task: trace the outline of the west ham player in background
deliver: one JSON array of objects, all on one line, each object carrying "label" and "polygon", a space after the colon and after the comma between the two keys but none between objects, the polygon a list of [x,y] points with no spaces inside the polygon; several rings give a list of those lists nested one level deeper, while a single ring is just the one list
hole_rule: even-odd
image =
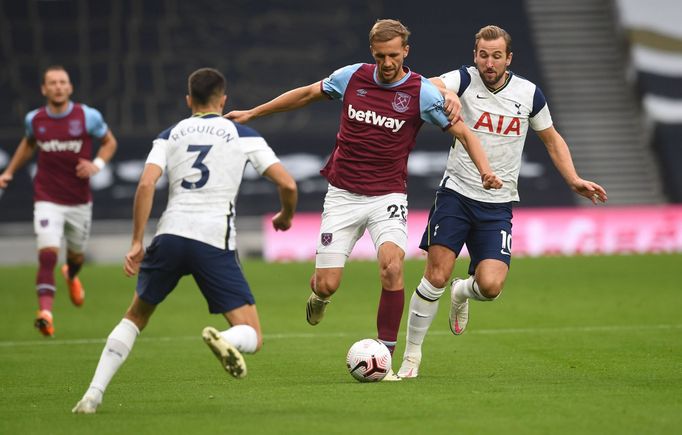
[{"label": "west ham player in background", "polygon": [[508,272],[511,256],[512,202],[519,201],[517,184],[525,138],[530,125],[544,143],[555,166],[571,189],[595,203],[607,201],[606,191],[596,183],[581,179],[575,170],[567,144],[554,127],[544,95],[536,85],[506,69],[512,61],[511,38],[507,32],[496,26],[485,26],[475,35],[474,66],[464,67],[431,80],[441,88],[456,92],[461,99],[463,120],[480,139],[494,171],[499,174],[504,184],[502,189],[494,191],[481,189],[477,182],[476,168],[457,141],[450,151],[445,173],[432,208],[420,247],[427,251],[427,262],[423,278],[411,298],[405,354],[398,376],[410,378],[417,377],[422,354],[421,346],[437,310],[439,298],[445,290],[453,270],[456,258],[465,242],[471,257],[468,279],[454,279],[451,286],[450,328],[456,336],[464,332],[468,321],[468,300],[493,301],[501,292]]},{"label": "west ham player in background", "polygon": [[[315,325],[321,321],[327,304],[340,285],[345,262],[357,240],[368,230],[376,247],[382,288],[377,317],[378,337],[393,353],[404,305],[403,263],[407,240],[406,226],[407,210],[407,161],[419,129],[425,121],[434,124],[458,138],[473,161],[483,189],[501,188],[501,182],[491,169],[479,141],[462,122],[451,123],[443,110],[443,96],[429,81],[402,65],[409,52],[408,39],[410,32],[397,20],[378,20],[369,32],[370,50],[376,64],[359,63],[341,68],[324,80],[291,90],[266,103],[246,111],[232,111],[225,116],[241,123],[276,112],[293,110],[323,99],[342,99],[342,110],[336,143],[329,160],[321,172],[330,183],[325,199],[316,257],[316,270],[311,282],[312,293],[307,301],[306,314],[308,323]],[[384,380],[400,380],[391,370]]]},{"label": "west ham player in background", "polygon": [[[181,277],[191,274],[208,303],[210,313],[223,315],[232,327],[222,332],[207,326],[201,335],[228,374],[241,379],[247,374],[242,352],[253,353],[262,347],[262,334],[254,297],[243,275],[236,250],[235,204],[245,165],[250,161],[257,172],[277,185],[282,209],[271,219],[275,230],[287,231],[291,226],[297,201],[296,183],[263,138],[253,129],[232,122],[221,117],[226,99],[224,75],[212,68],[201,68],[189,76],[187,103],[193,114],[161,133],[154,142],[138,184],[133,210],[133,233],[131,247],[125,258],[124,271],[129,277],[139,272],[135,296],[124,317],[108,337],[90,386],[71,412],[90,414],[95,412],[111,379],[130,353],[138,335],[148,323],[155,309],[175,287]],[[165,171],[169,181],[169,197],[167,207],[159,221],[156,234],[146,252],[143,246],[144,231],[151,211],[156,184]]]},{"label": "west ham player in background", "polygon": [[[29,112],[25,119],[25,134],[8,165],[0,177],[0,188],[6,188],[16,172],[31,159],[36,149],[39,149],[36,174],[34,180],[34,227],[37,238],[39,267],[37,273],[36,284],[39,306],[35,325],[44,336],[53,337],[54,331],[52,308],[56,289],[54,273],[62,237],[66,239],[67,254],[66,263],[61,270],[70,292],[71,301],[77,306],[83,305],[85,295],[82,284],[77,276],[84,262],[84,252],[90,233],[92,210],[92,197],[90,189],[90,178],[101,170],[115,153],[117,142],[98,110],[70,101],[73,90],[67,71],[61,66],[51,66],[44,71],[41,91],[47,102],[46,106]],[[101,141],[96,157],[93,161],[93,137]]]}]

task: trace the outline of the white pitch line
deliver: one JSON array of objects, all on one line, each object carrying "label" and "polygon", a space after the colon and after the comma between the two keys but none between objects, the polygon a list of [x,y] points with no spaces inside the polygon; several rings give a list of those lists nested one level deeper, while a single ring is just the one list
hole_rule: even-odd
[{"label": "white pitch line", "polygon": [[[656,325],[623,325],[547,328],[522,328],[500,329],[484,329],[467,331],[466,335],[496,335],[519,334],[545,334],[575,332],[589,333],[594,332],[610,332],[668,330],[682,329],[682,324],[660,324]],[[48,345],[79,345],[102,344],[107,340],[103,338],[94,338],[92,339],[51,339],[20,341],[0,341],[0,348],[22,347]],[[374,331],[363,335],[357,333],[339,332],[312,333],[294,333],[264,334],[264,340],[345,337],[374,336]],[[136,340],[145,342],[160,341],[178,341],[201,340],[200,334],[189,336],[165,337],[141,337]],[[443,330],[433,330],[428,335],[451,335],[451,331]]]}]

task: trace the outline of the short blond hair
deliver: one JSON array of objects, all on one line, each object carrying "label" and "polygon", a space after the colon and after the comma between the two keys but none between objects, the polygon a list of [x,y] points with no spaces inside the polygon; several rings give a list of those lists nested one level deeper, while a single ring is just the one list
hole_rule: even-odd
[{"label": "short blond hair", "polygon": [[400,21],[391,19],[378,19],[369,32],[369,41],[371,45],[374,42],[384,42],[389,41],[397,37],[401,38],[403,47],[407,45],[410,32]]},{"label": "short blond hair", "polygon": [[495,40],[501,37],[503,38],[506,44],[506,54],[509,55],[512,51],[512,41],[511,37],[508,32],[501,28],[495,25],[488,25],[481,28],[475,36],[475,43],[474,50],[477,50],[478,41],[482,39],[488,41]]}]

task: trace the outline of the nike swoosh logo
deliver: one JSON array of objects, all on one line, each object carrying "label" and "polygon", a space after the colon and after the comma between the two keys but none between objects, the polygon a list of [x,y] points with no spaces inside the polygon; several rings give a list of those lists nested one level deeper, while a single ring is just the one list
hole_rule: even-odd
[{"label": "nike swoosh logo", "polygon": [[504,255],[510,256],[511,255],[510,252],[504,251],[506,250],[501,250],[500,253]]},{"label": "nike swoosh logo", "polygon": [[417,313],[414,313],[416,317],[423,318],[427,318],[430,316],[421,315]]},{"label": "nike swoosh logo", "polygon": [[477,98],[480,99],[486,99],[489,97],[483,96],[481,96],[477,94]]}]

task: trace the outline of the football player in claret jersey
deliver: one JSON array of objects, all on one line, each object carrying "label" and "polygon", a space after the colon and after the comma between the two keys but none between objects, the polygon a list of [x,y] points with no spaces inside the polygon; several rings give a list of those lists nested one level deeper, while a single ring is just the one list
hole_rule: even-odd
[{"label": "football player in claret jersey", "polygon": [[[25,134],[8,165],[0,177],[0,188],[6,188],[13,178],[15,173],[31,159],[38,148],[37,169],[34,180],[34,229],[37,236],[38,262],[36,285],[39,308],[34,325],[45,337],[52,337],[55,331],[52,310],[56,289],[54,273],[62,237],[66,239],[66,262],[61,269],[70,293],[71,302],[76,306],[81,306],[84,301],[85,292],[77,275],[83,265],[85,248],[89,238],[92,215],[92,197],[90,189],[90,178],[100,171],[113,156],[118,143],[98,110],[70,100],[73,90],[67,71],[61,66],[50,66],[44,71],[41,91],[46,100],[46,105],[28,113],[25,119]],[[100,140],[99,150],[93,160],[93,137]]]},{"label": "football player in claret jersey", "polygon": [[496,26],[485,26],[475,35],[474,66],[464,67],[431,80],[441,88],[456,92],[461,99],[463,120],[480,138],[493,170],[503,179],[503,188],[494,191],[481,189],[477,182],[475,167],[458,142],[451,148],[444,177],[438,190],[420,246],[428,254],[425,272],[410,301],[406,349],[398,376],[410,378],[418,376],[422,343],[438,307],[438,302],[448,283],[461,248],[466,243],[471,259],[468,279],[455,279],[451,285],[451,307],[449,319],[451,331],[456,335],[463,333],[468,323],[468,299],[491,301],[498,297],[505,282],[511,258],[512,203],[519,200],[517,185],[525,138],[530,125],[544,143],[555,166],[571,189],[596,204],[607,200],[606,192],[600,185],[580,178],[575,170],[567,144],[554,127],[545,98],[538,86],[506,69],[512,61],[511,38],[507,32]]},{"label": "football player in claret jersey", "polygon": [[[191,274],[207,302],[210,313],[223,315],[232,327],[222,332],[212,327],[205,327],[201,336],[228,373],[237,379],[246,376],[246,366],[242,353],[254,353],[262,347],[262,334],[254,298],[242,272],[236,250],[235,215],[236,198],[246,163],[250,162],[257,172],[277,185],[282,209],[271,219],[274,229],[285,231],[291,226],[297,201],[297,185],[263,138],[254,130],[221,117],[226,98],[224,76],[213,68],[202,68],[189,75],[187,103],[193,115],[161,133],[154,143],[138,185],[133,211],[133,232],[131,248],[125,257],[124,271],[129,277],[139,272],[135,296],[124,317],[109,335],[90,386],[82,398],[73,409],[73,413],[94,413],[101,402],[106,387],[131,350],[139,333],[147,324],[156,307],[175,287],[181,277]],[[167,207],[159,221],[156,234],[146,252],[143,247],[144,230],[150,214],[156,183],[165,171],[169,182],[169,197]]]},{"label": "football player in claret jersey", "polygon": [[[319,323],[332,296],[339,287],[345,262],[358,239],[368,230],[376,248],[380,271],[381,293],[377,317],[378,337],[393,353],[404,305],[403,263],[407,241],[406,223],[407,215],[407,160],[421,126],[425,121],[446,130],[460,141],[476,168],[482,189],[499,188],[502,183],[490,168],[478,139],[462,122],[450,122],[443,110],[444,99],[438,89],[427,80],[403,65],[409,51],[408,39],[409,31],[398,20],[377,20],[370,31],[369,42],[374,64],[360,63],[343,67],[321,81],[289,91],[266,103],[246,111],[232,111],[225,116],[243,122],[272,113],[296,109],[323,99],[342,100],[342,109],[336,143],[329,159],[321,173],[330,182],[325,200],[316,256],[316,269],[311,281],[312,292],[306,305],[306,319],[312,326]],[[384,380],[399,380],[391,370]]]}]

